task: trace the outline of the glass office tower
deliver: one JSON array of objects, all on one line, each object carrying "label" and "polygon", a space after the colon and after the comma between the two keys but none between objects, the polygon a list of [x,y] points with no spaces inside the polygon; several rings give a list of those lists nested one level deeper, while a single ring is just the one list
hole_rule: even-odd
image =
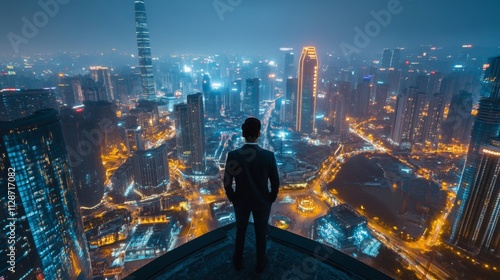
[{"label": "glass office tower", "polygon": [[152,62],[150,40],[148,26],[147,21],[147,17],[144,0],[135,0],[135,9],[136,31],[136,35],[138,50],[139,62],[139,66],[141,75],[142,87],[142,98],[152,101],[156,101],[156,95],[155,90],[153,69]]},{"label": "glass office tower", "polygon": [[[479,108],[473,126],[466,161],[460,181],[454,208],[451,214],[452,224],[450,239],[451,242],[465,249],[471,248],[468,233],[469,224],[474,222],[477,216],[471,214],[470,207],[478,207],[478,205],[484,203],[478,193],[485,191],[485,186],[478,183],[476,174],[480,171],[480,167],[482,156],[481,151],[481,147],[490,143],[491,139],[497,137],[500,131],[500,57],[496,57],[491,61],[490,66],[485,76],[485,81],[489,81],[491,86],[490,91],[490,96],[479,101]],[[483,213],[482,218],[487,213]]]},{"label": "glass office tower", "polygon": [[304,133],[313,133],[315,126],[316,98],[317,94],[318,68],[318,60],[315,48],[313,47],[304,47],[299,62],[298,85],[297,96],[296,119],[296,131]]},{"label": "glass office tower", "polygon": [[[0,239],[1,248],[15,247],[15,272],[10,271],[7,254],[0,254],[0,279],[92,279],[92,273],[87,246],[75,191],[69,179],[68,168],[68,159],[60,122],[55,109],[47,109],[35,113],[29,117],[7,122],[0,122],[0,169],[2,173],[0,180],[1,190],[0,197],[2,208],[0,212],[1,229],[10,229],[8,234],[10,239],[4,233]],[[8,185],[11,192],[6,192]]]}]

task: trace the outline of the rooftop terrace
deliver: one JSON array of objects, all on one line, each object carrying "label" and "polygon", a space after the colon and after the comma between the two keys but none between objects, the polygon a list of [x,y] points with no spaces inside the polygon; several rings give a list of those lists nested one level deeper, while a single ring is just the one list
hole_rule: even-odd
[{"label": "rooftop terrace", "polygon": [[267,247],[268,263],[263,273],[257,274],[254,269],[256,264],[255,255],[255,236],[253,230],[253,226],[249,225],[245,246],[245,257],[243,271],[234,271],[231,260],[236,232],[236,225],[233,223],[208,233],[185,244],[161,256],[125,278],[125,280],[166,279],[174,279],[178,280],[187,279],[320,279],[391,279],[390,277],[359,261],[341,252],[301,236],[270,226]]}]

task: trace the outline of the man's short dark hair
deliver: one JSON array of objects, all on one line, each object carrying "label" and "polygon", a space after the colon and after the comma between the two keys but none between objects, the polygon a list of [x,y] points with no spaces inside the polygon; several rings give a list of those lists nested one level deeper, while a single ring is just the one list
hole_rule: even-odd
[{"label": "man's short dark hair", "polygon": [[243,137],[248,141],[254,141],[259,137],[259,133],[261,128],[261,122],[257,118],[251,117],[246,119],[242,126]]}]

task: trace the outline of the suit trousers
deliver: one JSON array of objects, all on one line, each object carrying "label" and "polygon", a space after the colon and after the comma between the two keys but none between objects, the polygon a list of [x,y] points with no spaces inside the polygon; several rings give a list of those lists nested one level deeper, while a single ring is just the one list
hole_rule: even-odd
[{"label": "suit trousers", "polygon": [[266,250],[266,239],[268,222],[271,210],[271,206],[266,206],[259,209],[251,209],[247,207],[243,207],[235,205],[234,206],[237,227],[236,236],[235,253],[234,255],[236,259],[241,260],[243,259],[243,254],[247,225],[248,227],[250,213],[252,213],[254,222],[254,227],[256,239],[256,244],[257,262],[262,262],[265,260]]}]

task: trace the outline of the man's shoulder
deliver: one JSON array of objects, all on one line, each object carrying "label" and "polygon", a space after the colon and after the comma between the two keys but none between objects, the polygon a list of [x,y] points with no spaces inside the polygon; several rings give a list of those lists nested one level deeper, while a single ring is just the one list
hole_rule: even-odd
[{"label": "man's shoulder", "polygon": [[239,148],[238,148],[228,152],[228,157],[237,157],[242,154],[244,153],[244,151],[242,147],[241,147]]},{"label": "man's shoulder", "polygon": [[260,149],[262,152],[264,154],[268,157],[274,156],[274,152],[271,151],[263,148],[260,148]]}]

